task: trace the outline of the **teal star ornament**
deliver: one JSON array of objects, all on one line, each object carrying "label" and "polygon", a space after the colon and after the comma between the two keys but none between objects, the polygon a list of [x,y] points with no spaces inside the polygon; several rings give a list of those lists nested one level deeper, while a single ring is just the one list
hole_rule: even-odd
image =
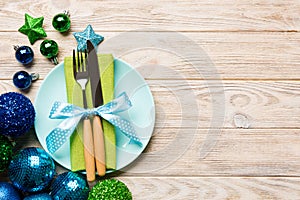
[{"label": "teal star ornament", "polygon": [[85,51],[83,50],[87,49],[87,40],[90,40],[92,44],[93,44],[96,49],[99,43],[100,44],[104,39],[104,37],[95,33],[91,25],[88,25],[84,31],[82,32],[77,32],[73,33],[74,36],[77,41],[78,45],[77,47],[78,51]]},{"label": "teal star ornament", "polygon": [[28,36],[30,43],[32,44],[37,40],[41,38],[47,37],[47,35],[43,28],[42,29],[44,17],[34,18],[29,15],[26,12],[25,14],[25,23],[18,31]]}]

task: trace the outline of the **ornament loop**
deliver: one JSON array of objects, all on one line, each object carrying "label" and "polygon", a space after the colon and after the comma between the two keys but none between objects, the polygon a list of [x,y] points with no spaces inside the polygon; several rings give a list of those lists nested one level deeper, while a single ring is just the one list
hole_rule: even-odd
[{"label": "ornament loop", "polygon": [[57,57],[54,57],[50,59],[53,64],[57,65],[59,63]]},{"label": "ornament loop", "polygon": [[17,51],[17,48],[18,50],[20,46],[16,45],[13,45],[14,50]]},{"label": "ornament loop", "polygon": [[30,75],[32,79],[32,81],[35,81],[39,79],[39,74],[37,73],[31,73]]},{"label": "ornament loop", "polygon": [[70,17],[70,13],[69,10],[64,10],[63,13],[64,14],[68,16],[69,17]]}]

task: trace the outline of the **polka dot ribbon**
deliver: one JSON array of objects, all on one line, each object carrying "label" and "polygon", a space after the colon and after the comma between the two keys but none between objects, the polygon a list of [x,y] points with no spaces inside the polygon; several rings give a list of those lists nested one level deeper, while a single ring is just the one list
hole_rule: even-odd
[{"label": "polka dot ribbon", "polygon": [[49,118],[54,119],[64,119],[56,128],[52,130],[46,138],[46,144],[48,149],[51,154],[55,153],[70,137],[74,131],[80,120],[88,116],[94,115],[98,115],[109,122],[116,127],[120,129],[122,133],[130,139],[129,143],[133,142],[141,146],[143,145],[140,140],[136,135],[135,129],[130,122],[125,119],[120,117],[118,113],[128,110],[132,106],[130,100],[125,92],[110,102],[104,105],[91,109],[85,109],[71,104],[59,102],[55,102],[52,107]]}]

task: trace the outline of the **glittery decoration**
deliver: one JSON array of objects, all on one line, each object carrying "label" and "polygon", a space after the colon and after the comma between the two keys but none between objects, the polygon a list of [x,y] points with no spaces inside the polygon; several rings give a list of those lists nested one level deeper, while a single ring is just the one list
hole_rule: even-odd
[{"label": "glittery decoration", "polygon": [[92,189],[90,193],[89,194],[88,200],[110,200],[114,199],[121,200],[132,200],[132,195],[127,186],[122,182],[118,180],[114,179],[106,179],[106,180],[98,182]]},{"label": "glittery decoration", "polygon": [[9,92],[1,95],[0,98],[0,134],[13,137],[17,137],[26,133],[30,130],[34,123],[35,117],[35,111],[33,106],[30,100],[22,94],[13,92]]},{"label": "glittery decoration", "polygon": [[87,49],[87,40],[90,40],[96,49],[99,43],[100,44],[104,39],[104,37],[95,33],[91,25],[88,25],[84,31],[82,32],[77,32],[73,33],[74,36],[77,41],[78,44],[77,49],[79,51],[85,51],[83,50]]},{"label": "glittery decoration", "polygon": [[58,102],[54,102],[53,106],[50,112],[50,119],[65,119],[57,127],[52,130],[46,138],[46,144],[48,149],[50,153],[54,153],[56,151],[69,139],[76,127],[80,120],[85,117],[91,115],[96,115],[100,116],[107,121],[113,125],[121,130],[123,134],[129,138],[129,141],[135,143],[140,146],[144,146],[138,137],[137,137],[135,129],[129,121],[125,119],[120,117],[118,114],[130,108],[131,107],[131,103],[126,93],[124,91],[121,95],[114,99],[110,102],[104,105],[91,109],[84,109],[80,107],[71,104]]},{"label": "glittery decoration", "polygon": [[29,15],[26,12],[25,17],[25,23],[18,31],[28,36],[30,43],[32,44],[37,40],[41,38],[47,37],[47,35],[42,27],[43,25],[43,23],[44,17],[34,18]]},{"label": "glittery decoration", "polygon": [[45,193],[40,194],[32,195],[31,195],[24,198],[23,200],[52,200],[52,198],[49,194]]},{"label": "glittery decoration", "polygon": [[14,186],[22,191],[27,192],[39,192],[43,190],[48,187],[55,174],[55,166],[54,162],[50,156],[43,150],[39,148],[32,147],[26,148],[20,151],[20,153],[15,156],[12,160],[9,166],[8,175]]},{"label": "glittery decoration", "polygon": [[59,175],[53,183],[51,189],[50,195],[51,195],[53,199],[70,200],[86,200],[88,196],[89,192],[89,189],[86,181],[83,176],[83,175],[77,173],[71,172],[66,172],[64,173]]},{"label": "glittery decoration", "polygon": [[11,142],[5,136],[1,135],[0,136],[0,172],[7,170],[9,164],[12,158],[13,153],[12,151],[13,147]]},{"label": "glittery decoration", "polygon": [[20,196],[16,189],[9,183],[5,182],[0,182],[0,200],[21,200]]}]

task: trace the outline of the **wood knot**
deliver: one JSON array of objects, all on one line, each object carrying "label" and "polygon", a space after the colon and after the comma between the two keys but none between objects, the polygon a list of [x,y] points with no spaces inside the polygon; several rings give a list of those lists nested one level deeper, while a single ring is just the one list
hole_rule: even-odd
[{"label": "wood knot", "polygon": [[235,127],[239,128],[243,128],[246,129],[250,127],[250,123],[248,118],[246,118],[248,117],[242,114],[236,114],[233,118],[234,123]]}]

